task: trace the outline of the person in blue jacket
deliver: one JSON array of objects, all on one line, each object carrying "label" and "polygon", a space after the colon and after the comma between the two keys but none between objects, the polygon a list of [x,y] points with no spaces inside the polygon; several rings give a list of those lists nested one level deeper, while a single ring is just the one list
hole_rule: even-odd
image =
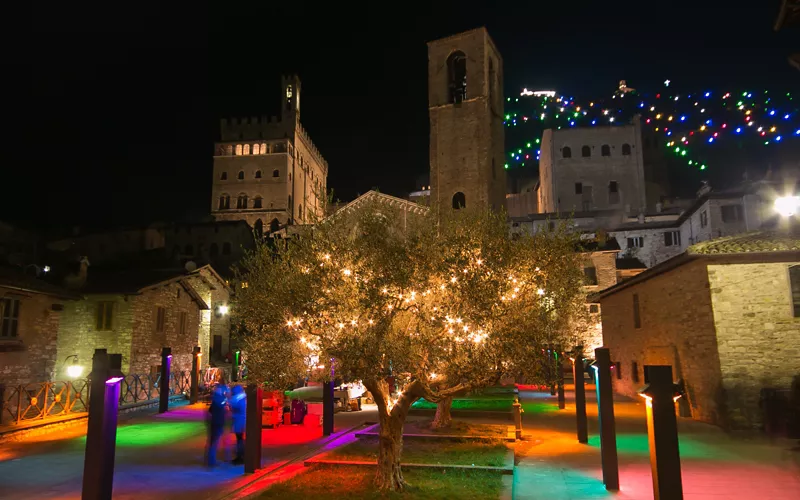
[{"label": "person in blue jacket", "polygon": [[209,432],[207,456],[207,465],[211,467],[215,466],[217,462],[217,451],[220,440],[223,434],[225,425],[227,390],[226,386],[217,386],[212,393],[211,404],[209,408],[208,424]]},{"label": "person in blue jacket", "polygon": [[244,436],[246,421],[246,395],[242,386],[237,385],[232,388],[229,404],[232,414],[232,430],[236,437],[236,453],[232,463],[241,465],[244,461],[244,451],[245,445],[244,440]]}]

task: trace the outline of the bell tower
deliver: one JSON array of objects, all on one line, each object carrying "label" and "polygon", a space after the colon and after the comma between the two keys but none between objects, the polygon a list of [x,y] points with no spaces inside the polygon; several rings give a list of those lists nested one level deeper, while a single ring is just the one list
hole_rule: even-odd
[{"label": "bell tower", "polygon": [[486,29],[482,27],[428,43],[428,86],[430,133],[430,168],[431,202],[443,209],[459,209],[465,207],[484,207],[499,211],[505,207],[506,179],[504,166],[503,83],[503,61]]},{"label": "bell tower", "polygon": [[289,121],[293,124],[295,118],[299,118],[300,112],[300,103],[301,83],[298,75],[289,75],[281,77],[282,89],[282,100],[281,115],[282,121]]}]

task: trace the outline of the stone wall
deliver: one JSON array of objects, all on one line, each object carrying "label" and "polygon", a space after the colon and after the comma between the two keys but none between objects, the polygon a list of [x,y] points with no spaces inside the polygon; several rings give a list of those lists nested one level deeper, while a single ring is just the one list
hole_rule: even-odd
[{"label": "stone wall", "polygon": [[800,375],[800,318],[794,318],[787,266],[800,264],[795,262],[791,264],[780,263],[708,265],[708,275],[721,371],[730,425],[735,427],[756,426],[761,422],[759,404],[760,390],[765,387],[790,388],[792,376]]},{"label": "stone wall", "polygon": [[[610,349],[612,360],[620,363],[621,378],[614,377],[614,391],[635,398],[637,391],[645,384],[643,366],[649,364],[668,364],[673,366],[673,378],[685,380],[688,400],[693,418],[722,425],[724,420],[719,404],[722,396],[721,378],[706,265],[703,260],[688,263],[642,282],[634,284],[600,300],[604,343]],[[634,322],[634,293],[638,296],[641,328],[636,328]]]},{"label": "stone wall", "polygon": [[[122,372],[128,373],[130,365],[130,347],[132,335],[133,315],[131,297],[119,295],[99,295],[91,295],[85,300],[66,302],[58,332],[58,358],[63,361],[67,356],[78,355],[77,364],[83,367],[83,377],[91,372],[94,349],[105,348],[110,353],[122,353]],[[108,302],[112,304],[111,330],[97,330],[97,319],[98,309],[100,302]],[[55,378],[63,378],[65,375],[62,370]]]},{"label": "stone wall", "polygon": [[[224,282],[220,282],[207,268],[199,270],[200,276],[193,276],[189,278],[191,285],[211,309],[200,311],[200,317],[198,343],[203,353],[201,365],[204,369],[212,358],[223,356],[230,351],[230,316],[218,314],[218,307],[225,305],[229,305],[230,293]],[[221,352],[212,352],[214,338],[218,334],[222,340]]]},{"label": "stone wall", "polygon": [[0,287],[0,296],[20,298],[17,338],[0,340],[0,383],[10,386],[51,380],[61,363],[57,355],[57,338],[61,313],[52,310],[52,305],[57,303],[61,304],[65,301],[46,295],[33,293],[21,294],[12,290]]},{"label": "stone wall", "polygon": [[[598,285],[584,287],[584,291],[587,295],[617,284],[616,257],[616,252],[593,252],[584,255],[584,266],[591,264],[595,268]],[[592,357],[595,348],[603,346],[603,332],[599,304],[587,304],[587,316],[578,322],[578,342],[582,342],[588,356]],[[592,306],[596,306],[597,312],[592,312]]]},{"label": "stone wall", "polygon": [[[197,304],[178,282],[149,290],[131,298],[133,314],[130,372],[135,373],[147,373],[159,366],[161,348],[167,346],[172,348],[172,370],[177,371],[190,370],[191,364],[192,350],[197,343],[199,334],[200,310]],[[157,307],[166,308],[165,327],[163,332],[156,332]],[[181,312],[186,312],[188,320],[185,333],[179,332],[179,318]]]}]

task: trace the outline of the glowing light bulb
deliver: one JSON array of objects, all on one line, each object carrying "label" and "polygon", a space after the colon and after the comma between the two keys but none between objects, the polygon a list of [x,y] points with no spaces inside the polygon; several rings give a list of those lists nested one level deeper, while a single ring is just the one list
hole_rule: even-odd
[{"label": "glowing light bulb", "polygon": [[345,269],[344,268],[343,273],[345,276],[349,276],[351,275],[351,271],[349,269]]},{"label": "glowing light bulb", "polygon": [[537,294],[540,296],[544,295],[545,293],[544,289],[540,288],[537,290]]}]

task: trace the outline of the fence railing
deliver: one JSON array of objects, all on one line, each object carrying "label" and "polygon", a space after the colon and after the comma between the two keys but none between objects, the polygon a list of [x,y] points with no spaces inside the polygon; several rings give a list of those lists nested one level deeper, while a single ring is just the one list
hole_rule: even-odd
[{"label": "fence railing", "polygon": [[[67,381],[55,381],[9,386],[0,385],[0,425],[16,425],[31,421],[53,419],[73,414],[86,413],[89,407],[89,398],[90,378]],[[130,407],[157,401],[159,397],[160,374],[127,374],[121,382],[119,408],[125,409]],[[191,382],[190,371],[175,371],[170,374],[170,396],[189,394]]]}]

